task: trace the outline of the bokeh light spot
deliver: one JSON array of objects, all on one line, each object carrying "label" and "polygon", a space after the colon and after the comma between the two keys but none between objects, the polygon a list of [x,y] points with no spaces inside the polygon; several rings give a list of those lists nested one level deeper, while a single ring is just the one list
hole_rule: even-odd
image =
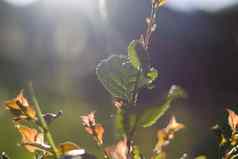
[{"label": "bokeh light spot", "polygon": [[16,6],[20,6],[18,7],[25,6],[26,6],[38,1],[39,0],[4,0],[5,2],[11,5]]}]

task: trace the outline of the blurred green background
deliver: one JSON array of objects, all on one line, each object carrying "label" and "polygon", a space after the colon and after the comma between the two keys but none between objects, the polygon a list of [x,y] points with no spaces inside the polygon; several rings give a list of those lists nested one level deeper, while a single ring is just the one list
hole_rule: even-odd
[{"label": "blurred green background", "polygon": [[[90,152],[99,153],[91,138],[84,132],[80,122],[80,116],[91,111],[96,111],[96,119],[105,125],[105,142],[109,145],[114,143],[113,139],[115,132],[113,127],[114,109],[111,105],[111,98],[96,78],[95,71],[97,63],[112,54],[126,54],[128,43],[139,36],[145,28],[145,17],[150,13],[150,0],[75,0],[0,0],[0,102],[14,98],[21,88],[25,89],[28,96],[27,83],[32,80],[37,97],[44,112],[55,112],[62,109],[65,115],[50,126],[57,143],[68,141],[73,141]],[[170,0],[166,6],[160,9],[158,29],[153,38],[151,53],[153,63],[160,73],[160,77],[156,83],[156,88],[149,92],[144,90],[139,99],[140,108],[152,106],[159,104],[172,84],[179,84],[188,91],[189,99],[177,101],[165,116],[154,127],[139,130],[136,135],[138,143],[145,154],[149,155],[155,142],[156,130],[165,126],[172,114],[175,114],[178,120],[186,125],[186,129],[180,131],[169,147],[169,158],[180,158],[184,152],[191,158],[203,153],[210,158],[218,158],[218,148],[216,139],[210,129],[215,123],[226,122],[225,106],[235,106],[238,100],[238,72],[237,68],[238,52],[238,10],[235,1],[219,1],[215,6],[213,0],[193,2]],[[11,122],[10,115],[2,106],[0,110],[0,151],[4,151],[13,159],[32,159],[31,155],[17,145],[20,141],[20,137]]]}]

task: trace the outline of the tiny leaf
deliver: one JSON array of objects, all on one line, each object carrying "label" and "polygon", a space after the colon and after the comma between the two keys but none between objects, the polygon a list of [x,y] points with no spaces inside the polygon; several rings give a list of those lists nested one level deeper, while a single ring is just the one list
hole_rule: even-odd
[{"label": "tiny leaf", "polygon": [[150,79],[150,83],[151,83],[157,79],[159,75],[158,71],[154,68],[152,66],[148,72],[147,72],[146,76]]},{"label": "tiny leaf", "polygon": [[186,94],[184,90],[181,87],[173,85],[170,89],[167,97],[163,103],[159,106],[153,107],[151,107],[145,110],[139,120],[139,124],[143,126],[141,127],[149,127],[156,123],[157,120],[164,115],[166,111],[170,108],[172,102],[176,99],[180,97],[184,97]]}]

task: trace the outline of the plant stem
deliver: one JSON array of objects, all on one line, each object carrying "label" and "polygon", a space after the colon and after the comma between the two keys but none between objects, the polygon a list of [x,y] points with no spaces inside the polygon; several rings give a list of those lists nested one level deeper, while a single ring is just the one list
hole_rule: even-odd
[{"label": "plant stem", "polygon": [[[143,48],[144,48],[146,54],[149,59],[149,63],[150,61],[150,57],[148,53],[148,50],[150,46],[152,34],[156,29],[157,24],[156,23],[156,19],[158,14],[159,8],[160,7],[156,7],[154,2],[152,2],[151,11],[151,12],[150,16],[146,18],[147,26],[146,31],[144,32],[138,40]],[[129,100],[129,105],[131,105],[136,106],[137,104],[138,95],[139,95],[138,85],[140,78],[140,77],[143,72],[142,68],[141,67],[138,71],[136,78],[135,84],[132,96],[132,100],[130,102]],[[132,145],[132,141],[136,131],[138,122],[138,118],[136,115],[136,121],[132,128],[129,132],[127,138],[128,136],[128,141],[127,145],[129,149],[128,153],[129,152],[131,152]]]},{"label": "plant stem", "polygon": [[34,90],[32,86],[32,83],[29,83],[29,89],[31,96],[32,94],[32,98],[39,120],[39,121],[43,129],[43,130],[48,142],[52,148],[55,158],[58,159],[60,156],[55,144],[52,136],[50,132],[47,124],[44,118],[39,104],[34,92]]}]

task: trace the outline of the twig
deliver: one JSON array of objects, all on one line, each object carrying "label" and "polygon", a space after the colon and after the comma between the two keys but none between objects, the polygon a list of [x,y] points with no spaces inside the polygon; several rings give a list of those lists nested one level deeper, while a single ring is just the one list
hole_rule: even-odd
[{"label": "twig", "polygon": [[52,148],[53,152],[54,155],[56,159],[58,159],[60,156],[58,150],[59,149],[57,149],[52,136],[50,132],[47,124],[45,120],[41,111],[40,105],[39,104],[36,98],[33,87],[32,88],[32,83],[29,83],[29,90],[31,94],[34,105],[36,109],[37,114],[39,118],[39,121],[43,129],[43,130],[48,142]]},{"label": "twig", "polygon": [[[138,39],[139,44],[143,47],[148,58],[150,59],[148,52],[148,51],[151,41],[152,34],[156,29],[157,24],[156,23],[156,19],[158,15],[159,8],[152,0],[151,11],[150,16],[146,18],[147,27],[145,32],[142,35],[141,33],[140,39]],[[138,85],[140,78],[142,72],[143,72],[142,68],[139,68],[136,79],[135,84],[135,85],[132,96],[132,101],[129,101],[129,104],[136,106],[139,92],[138,89]],[[137,118],[136,116],[136,121],[134,125],[128,134],[128,141],[127,145],[129,150],[128,149],[129,154],[131,152],[132,142],[133,138],[137,128]]]}]

